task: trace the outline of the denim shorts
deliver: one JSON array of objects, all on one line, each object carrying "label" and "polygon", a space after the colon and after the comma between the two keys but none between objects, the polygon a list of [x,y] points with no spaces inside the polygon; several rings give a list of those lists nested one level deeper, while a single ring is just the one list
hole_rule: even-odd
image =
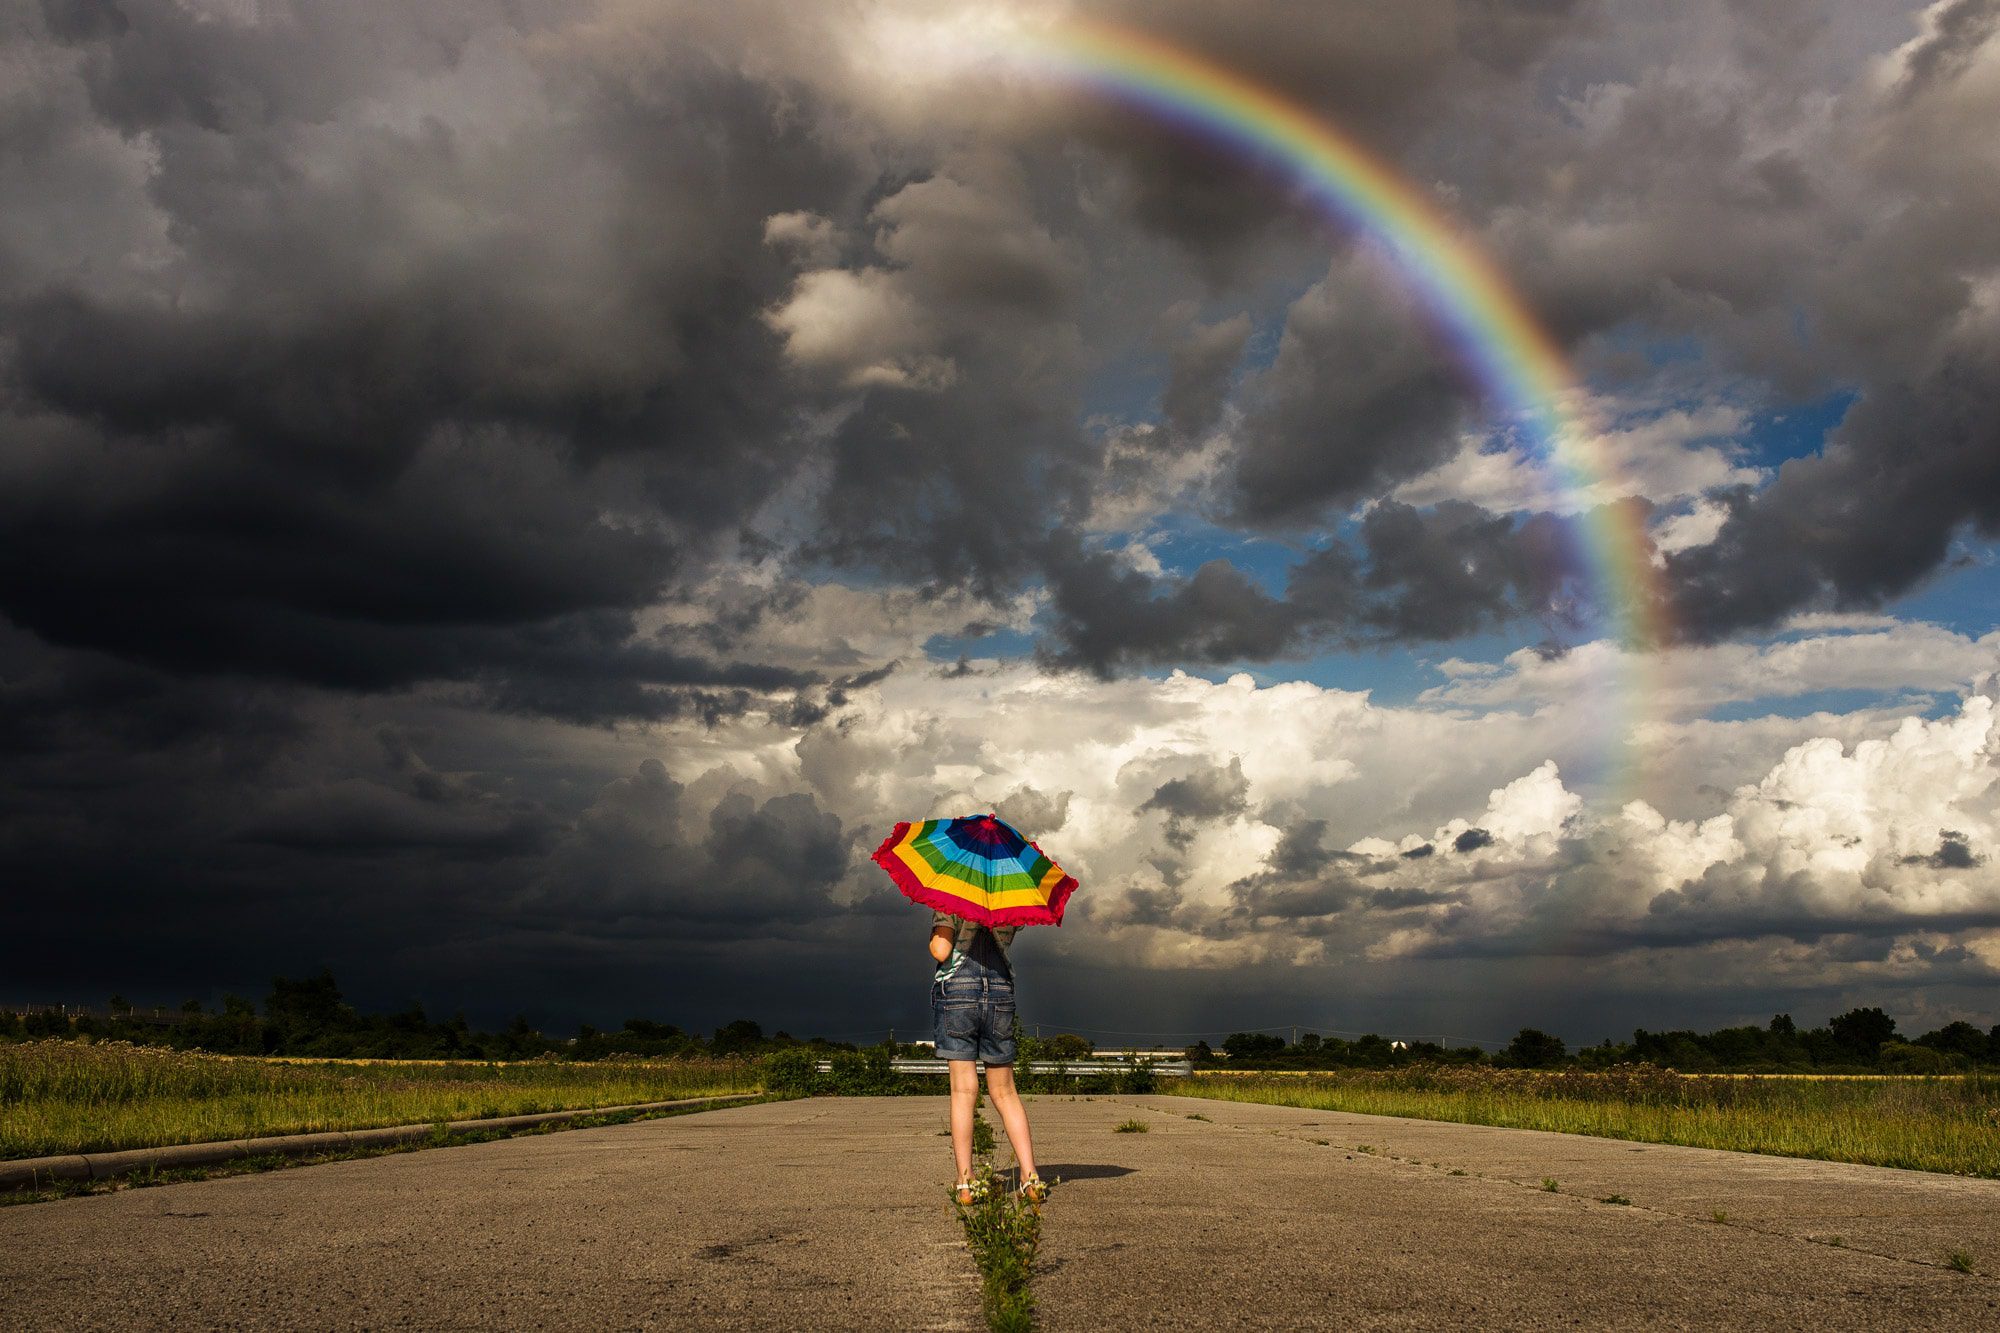
[{"label": "denim shorts", "polygon": [[979,1060],[989,1066],[1014,1064],[1016,1057],[1016,1043],[1013,1035],[1016,1013],[1013,979],[1004,973],[981,969],[974,965],[941,982],[934,982],[931,989],[936,1055],[947,1061]]}]

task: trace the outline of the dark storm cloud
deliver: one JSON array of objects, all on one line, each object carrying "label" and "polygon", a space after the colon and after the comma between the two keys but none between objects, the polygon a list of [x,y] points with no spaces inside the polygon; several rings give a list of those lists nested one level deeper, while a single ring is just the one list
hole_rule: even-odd
[{"label": "dark storm cloud", "polygon": [[1141,811],[1159,811],[1167,817],[1166,837],[1171,844],[1183,850],[1191,844],[1199,824],[1231,818],[1246,812],[1249,785],[1243,771],[1240,757],[1232,757],[1228,765],[1204,766],[1161,783],[1139,807]]},{"label": "dark storm cloud", "polygon": [[1977,868],[1985,863],[1986,857],[1972,851],[1967,835],[1959,830],[1940,830],[1940,845],[1932,854],[1907,856],[1901,859],[1904,865],[1923,865],[1940,870],[1960,870]]},{"label": "dark storm cloud", "polygon": [[[851,813],[890,764],[887,741],[839,780],[789,772],[890,667],[845,643],[804,665],[755,646],[811,606],[811,583],[1047,599],[1043,660],[1106,673],[1458,637],[1524,621],[1559,637],[1576,612],[1580,572],[1555,520],[1384,498],[1455,451],[1483,409],[1380,256],[1249,163],[1120,109],[1038,90],[1039,108],[893,107],[903,70],[840,71],[849,7],[533,3],[198,5],[54,0],[0,17],[7,189],[0,203],[0,859],[19,892],[0,973],[56,999],[262,981],[331,962],[360,998],[393,1004],[417,985],[503,1020],[524,995],[561,995],[571,1017],[822,1014],[836,992],[855,1026],[906,1002],[879,959],[922,938],[855,879],[874,840]],[[1718,638],[1814,605],[1876,605],[1950,561],[1955,538],[1997,525],[1992,124],[1978,89],[1993,5],[1949,3],[1877,99],[1854,72],[1908,29],[1855,46],[1835,78],[1804,76],[1848,14],[1477,0],[1247,8],[1180,1],[1103,7],[1328,114],[1436,192],[1594,374],[1647,376],[1637,345],[1660,336],[1787,395],[1854,388],[1858,404],[1824,452],[1737,496],[1719,541],[1669,560],[1691,633]],[[1136,886],[1103,915],[1226,941],[1278,920],[1320,937],[1437,917],[1449,949],[1531,953],[1607,872],[1567,863],[1551,908],[1525,925],[1468,914],[1472,830],[1419,859],[1329,852],[1317,821],[1299,822],[1219,918],[1182,894],[1176,848],[1249,804],[1239,766],[1135,774],[1124,803],[1164,813],[1163,887]],[[1153,347],[1164,389],[1142,469],[1215,441],[1214,525],[1302,543],[1281,586],[1226,560],[1149,577],[1078,535],[1105,480],[1093,374],[1160,324],[1154,302],[1203,311]],[[1901,925],[1824,913],[1801,886],[1760,907],[1719,875],[1638,926],[1610,922],[1563,936],[1579,954],[1846,926],[1876,957]],[[768,757],[696,776],[699,728],[766,717]],[[1054,775],[995,803],[1033,835],[1065,828],[1072,794]],[[1918,863],[1957,884],[1985,853],[1945,835]],[[618,723],[673,761],[604,758]],[[1282,319],[1268,306],[1319,277]]]},{"label": "dark storm cloud", "polygon": [[1450,639],[1528,618],[1557,633],[1575,624],[1586,570],[1564,523],[1542,514],[1524,520],[1495,515],[1458,500],[1423,509],[1385,500],[1371,508],[1359,526],[1357,546],[1335,541],[1292,566],[1283,595],[1273,596],[1228,561],[1208,561],[1190,577],[1153,577],[1129,568],[1114,552],[1088,551],[1060,538],[1050,546],[1051,601],[1047,662],[1109,674],[1136,665],[1192,661],[1212,664],[1269,659],[1320,647]]},{"label": "dark storm cloud", "polygon": [[[879,570],[919,585],[964,587],[997,599],[1035,576],[1039,546],[1049,528],[1083,513],[1097,468],[1098,445],[1078,424],[1076,329],[1070,323],[1086,278],[1071,248],[1051,234],[1035,213],[1030,180],[1015,162],[977,151],[949,159],[936,173],[902,186],[869,210],[875,236],[870,261],[855,268],[802,272],[787,302],[771,314],[805,384],[836,378],[850,388],[868,387],[824,442],[829,465],[805,556]],[[860,317],[856,307],[891,313]]]},{"label": "dark storm cloud", "polygon": [[1323,845],[1327,824],[1325,819],[1306,819],[1287,826],[1282,831],[1279,843],[1266,860],[1267,872],[1287,878],[1300,878],[1312,875],[1334,861],[1346,858],[1349,854],[1327,850]]},{"label": "dark storm cloud", "polygon": [[1977,52],[2000,28],[2000,11],[1988,0],[1953,0],[1939,8],[1934,17],[1934,34],[1913,52],[1905,65],[1898,93],[1905,97],[1919,96],[1929,86],[1941,80],[1948,81],[1963,73]]},{"label": "dark storm cloud", "polygon": [[1227,886],[1235,907],[1229,918],[1235,927],[1255,928],[1255,923],[1277,920],[1297,929],[1303,923],[1322,918],[1336,917],[1369,903],[1375,895],[1358,877],[1368,873],[1367,857],[1323,847],[1326,820],[1309,819],[1285,826],[1278,844],[1266,858],[1263,869]]},{"label": "dark storm cloud", "polygon": [[[65,240],[7,247],[5,318],[36,332],[13,349],[14,427],[44,439],[6,493],[7,580],[0,607],[39,634],[187,672],[246,671],[369,690],[431,679],[478,680],[507,706],[581,716],[716,715],[743,695],[802,683],[731,662],[730,638],[756,622],[720,606],[693,645],[628,646],[601,690],[538,666],[552,655],[607,652],[606,617],[672,596],[718,541],[734,541],[809,455],[825,461],[806,556],[998,597],[1045,577],[1057,585],[1053,658],[1093,665],[1270,659],[1318,643],[1447,638],[1553,609],[1537,535],[1504,521],[1370,511],[1365,561],[1316,556],[1280,599],[1225,564],[1151,587],[1046,535],[1087,508],[1097,446],[1077,427],[1072,315],[1087,275],[1036,207],[1036,177],[1002,151],[961,151],[896,182],[811,129],[810,90],[737,73],[726,22],[688,19],[681,47],[643,48],[652,78],[618,79],[572,41],[562,11],[457,6],[429,17],[310,9],[294,24],[208,23],[166,3],[53,7],[24,48],[49,69],[44,122],[24,140],[24,182],[54,181],[94,125],[146,143],[148,162]],[[1313,524],[1430,467],[1455,448],[1470,406],[1441,350],[1367,248],[1348,251],[1289,313],[1277,359],[1243,386],[1243,426],[1223,482],[1239,523]],[[1498,7],[1437,2],[1387,20],[1365,7],[1222,23],[1204,6],[1147,6],[1145,25],[1231,62],[1352,127],[1417,144],[1588,29],[1585,5]],[[1764,523],[1685,559],[1690,622],[1724,631],[1833,584],[1852,601],[1877,594],[1805,559],[1771,561],[1794,483]],[[922,337],[800,378],[800,326],[782,321],[821,263],[922,313]],[[1620,189],[1611,166],[1667,151],[1702,164],[1752,152],[1740,119],[1651,113],[1644,89],[1626,110],[1617,151],[1584,155],[1582,190]],[[1164,439],[1193,437],[1216,422],[1250,327],[1241,316],[1194,329],[1168,352]],[[1106,141],[1140,199],[1218,194],[1156,130],[1129,126]],[[1881,528],[1914,534],[1900,560],[1856,560],[1892,589],[1934,566],[1939,525],[1896,513]],[[104,264],[138,229],[184,298]],[[814,443],[798,423],[856,385],[868,386]],[[1937,85],[1963,60],[1915,57],[1907,80]],[[1711,250],[1759,273],[1740,230]],[[1196,227],[1180,239],[1210,253],[1236,242]],[[1602,317],[1621,317],[1640,296],[1619,291]],[[1576,281],[1567,260],[1542,285]],[[1935,43],[1967,40],[1954,18]]]},{"label": "dark storm cloud", "polygon": [[1585,575],[1580,555],[1562,522],[1541,514],[1519,522],[1489,514],[1465,502],[1449,501],[1427,510],[1390,502],[1374,507],[1363,521],[1363,538],[1371,559],[1363,584],[1375,601],[1365,620],[1374,633],[1391,640],[1445,640],[1526,616],[1554,626],[1571,619],[1570,601]]},{"label": "dark storm cloud", "polygon": [[1913,588],[1947,562],[1956,536],[1967,529],[1990,539],[2000,532],[2000,356],[2000,328],[1959,349],[1922,381],[1878,386],[1853,407],[1821,455],[1787,461],[1767,490],[1728,496],[1729,517],[1713,543],[1668,557],[1675,606],[1695,636],[1708,639],[1771,626],[1795,610],[1817,607],[1874,608]]},{"label": "dark storm cloud", "polygon": [[[558,982],[656,997],[660,970],[741,936],[744,920],[820,909],[850,859],[843,827],[804,794],[744,789],[684,806],[658,763],[593,799],[566,762],[515,750],[505,713],[581,722],[717,723],[755,706],[806,727],[882,677],[874,662],[839,676],[744,659],[729,636],[655,625],[649,607],[685,607],[706,563],[733,546],[757,550],[757,513],[812,451],[799,420],[824,401],[789,391],[782,343],[766,317],[796,277],[763,221],[781,211],[838,214],[876,180],[788,108],[783,88],[746,74],[721,20],[605,46],[570,5],[303,5],[260,18],[134,1],[56,4],[0,20],[10,87],[0,261],[0,854],[21,894],[1,971],[31,992],[95,999],[87,986],[259,990],[272,973],[330,965],[369,1003],[394,1003],[421,986],[435,1003],[499,1007]],[[424,730],[377,722],[425,685],[450,702]]]},{"label": "dark storm cloud", "polygon": [[1067,790],[1054,793],[1045,792],[1025,783],[995,803],[994,813],[1033,840],[1059,832],[1067,822],[1073,793]]},{"label": "dark storm cloud", "polygon": [[[1085,494],[1087,446],[1072,417],[1003,392],[982,402],[984,390],[969,387],[948,397],[921,391],[878,391],[842,425],[831,445],[836,459],[809,553],[830,560],[882,569],[919,585],[967,587],[996,598],[1038,572],[1038,558],[1050,517],[1081,508]],[[1048,449],[1045,454],[1015,446],[1017,430],[1028,430]]]},{"label": "dark storm cloud", "polygon": [[[13,459],[0,503],[0,611],[53,643],[98,649],[182,674],[241,673],[370,691],[435,679],[476,683],[500,706],[579,718],[711,714],[808,679],[639,635],[631,611],[671,595],[691,556],[741,524],[794,464],[787,407],[761,387],[781,373],[778,344],[762,317],[790,276],[761,240],[765,214],[852,188],[839,161],[773,106],[772,93],[695,50],[649,85],[606,82],[554,55],[527,57],[532,29],[562,14],[465,4],[419,17],[397,7],[307,7],[288,23],[210,22],[170,3],[51,7],[44,35],[11,35],[21,65],[43,71],[41,120],[20,125],[11,212],[43,223],[1,233],[0,318],[13,333],[4,411]],[[144,178],[86,206],[154,233],[156,280],[89,245],[123,237],[57,188],[83,147],[107,156],[98,124],[145,148]],[[396,106],[415,87],[433,100],[408,114]]]},{"label": "dark storm cloud", "polygon": [[1233,481],[1242,518],[1262,525],[1310,522],[1331,509],[1344,508],[1433,467],[1456,451],[1467,407],[1449,360],[1431,343],[1392,280],[1364,258],[1343,262],[1291,308],[1276,362],[1246,387],[1246,416]]},{"label": "dark storm cloud", "polygon": [[1215,662],[1276,657],[1293,643],[1297,634],[1291,609],[1256,586],[1238,569],[1224,560],[1209,561],[1187,578],[1155,579],[1130,568],[1111,552],[1085,550],[1073,539],[1060,535],[1050,550],[1052,637],[1059,648],[1044,648],[1053,662],[1084,666],[1108,675],[1131,663],[1176,660]]},{"label": "dark storm cloud", "polygon": [[[1588,0],[1554,0],[1530,5],[1422,0],[1387,8],[1362,2],[1257,9],[1221,8],[1195,0],[1114,0],[1089,7],[1098,15],[1195,49],[1353,131],[1386,153],[1401,149],[1480,85],[1514,78],[1597,7]],[[1192,261],[1219,281],[1256,263],[1256,250],[1278,236],[1295,241],[1323,230],[1309,210],[1274,206],[1286,188],[1237,152],[1223,152],[1122,109],[1085,101],[1064,122],[1065,129],[1101,149],[1118,173],[1120,200],[1134,222],[1183,246]]]},{"label": "dark storm cloud", "polygon": [[429,724],[371,723],[366,704],[331,708],[293,687],[212,686],[101,658],[83,662],[12,630],[0,638],[0,854],[8,868],[14,924],[0,957],[15,994],[102,1000],[91,986],[214,997],[213,986],[259,994],[273,972],[303,973],[330,964],[363,1002],[387,1006],[418,993],[435,1006],[469,1005],[493,1018],[559,1001],[557,975],[594,957],[600,974],[576,992],[623,991],[609,1002],[672,1017],[695,997],[672,978],[677,959],[691,971],[717,966],[691,956],[727,947],[752,929],[774,942],[818,924],[822,940],[844,934],[864,955],[888,928],[840,924],[828,892],[851,868],[853,851],[840,820],[803,793],[739,788],[694,802],[654,758],[578,800],[560,765],[538,773],[531,757],[517,754],[498,767],[464,767],[469,736]]},{"label": "dark storm cloud", "polygon": [[1163,393],[1161,406],[1171,440],[1181,444],[1195,441],[1217,422],[1227,398],[1252,327],[1248,316],[1240,314],[1210,325],[1199,325],[1187,331],[1170,349],[1167,386]]},{"label": "dark storm cloud", "polygon": [[1274,921],[1299,930],[1304,922],[1339,916],[1372,901],[1373,895],[1365,887],[1337,872],[1302,880],[1256,878],[1231,885],[1245,928],[1262,929]]},{"label": "dark storm cloud", "polygon": [[419,848],[478,857],[529,855],[544,849],[549,831],[536,811],[499,806],[472,810],[459,808],[432,784],[417,783],[410,792],[352,778],[324,786],[292,789],[253,816],[237,834],[241,840],[281,847],[363,857]]},{"label": "dark storm cloud", "polygon": [[[1770,486],[1720,495],[1730,515],[1716,541],[1670,557],[1665,578],[1682,629],[1699,641],[1768,629],[1800,609],[1878,608],[1947,566],[1958,537],[2000,531],[2000,420],[1994,413],[2000,345],[1987,284],[2000,256],[1988,78],[2000,8],[1988,0],[1930,6],[1925,32],[1875,72],[1865,64],[1917,33],[1916,16],[1747,7],[1713,29],[1708,75],[1690,55],[1634,62],[1611,99],[1592,106],[1589,141],[1553,159],[1560,138],[1529,132],[1530,119],[1499,117],[1488,123],[1505,141],[1468,157],[1471,198],[1501,200],[1540,169],[1559,173],[1563,188],[1531,222],[1498,232],[1503,258],[1538,310],[1570,341],[1623,324],[1696,339],[1718,365],[1763,381],[1780,402],[1851,390],[1858,401],[1820,448],[1784,462]],[[1720,71],[1760,71],[1749,84]]]}]

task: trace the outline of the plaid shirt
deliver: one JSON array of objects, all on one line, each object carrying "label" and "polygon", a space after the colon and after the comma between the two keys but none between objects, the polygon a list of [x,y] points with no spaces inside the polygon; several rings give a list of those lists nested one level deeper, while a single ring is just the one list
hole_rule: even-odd
[{"label": "plaid shirt", "polygon": [[[948,959],[938,965],[934,980],[941,981],[954,975],[964,958],[978,931],[986,928],[977,923],[940,910],[934,910],[931,926],[934,934],[938,926],[949,926],[954,930],[952,951]],[[1015,926],[990,927],[990,933],[1004,959],[1011,942],[1019,928]]]}]

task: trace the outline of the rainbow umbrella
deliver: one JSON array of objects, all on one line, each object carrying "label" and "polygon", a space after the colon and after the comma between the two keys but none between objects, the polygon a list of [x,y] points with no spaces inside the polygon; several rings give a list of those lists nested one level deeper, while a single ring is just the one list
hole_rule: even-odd
[{"label": "rainbow umbrella", "polygon": [[1078,883],[1010,825],[990,814],[898,824],[872,856],[910,900],[989,926],[1045,924],[1060,925],[1066,902]]}]

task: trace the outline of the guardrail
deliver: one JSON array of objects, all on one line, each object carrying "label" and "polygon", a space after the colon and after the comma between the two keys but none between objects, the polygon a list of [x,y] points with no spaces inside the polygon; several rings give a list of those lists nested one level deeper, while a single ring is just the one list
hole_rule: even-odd
[{"label": "guardrail", "polygon": [[[1192,1064],[1185,1059],[1177,1061],[1137,1062],[1115,1060],[1025,1061],[1016,1067],[1024,1072],[1079,1077],[1130,1072],[1144,1064],[1155,1076],[1184,1077],[1192,1072]],[[949,1066],[945,1060],[899,1057],[891,1060],[891,1072],[903,1074],[946,1074]],[[831,1060],[821,1060],[816,1064],[820,1073],[831,1072]]]},{"label": "guardrail", "polygon": [[55,1014],[72,1021],[83,1018],[106,1022],[117,1021],[160,1027],[177,1025],[192,1016],[183,1012],[162,1007],[114,1009],[53,1003],[30,1003],[26,1004],[0,1004],[0,1013],[26,1018],[41,1014]]}]

